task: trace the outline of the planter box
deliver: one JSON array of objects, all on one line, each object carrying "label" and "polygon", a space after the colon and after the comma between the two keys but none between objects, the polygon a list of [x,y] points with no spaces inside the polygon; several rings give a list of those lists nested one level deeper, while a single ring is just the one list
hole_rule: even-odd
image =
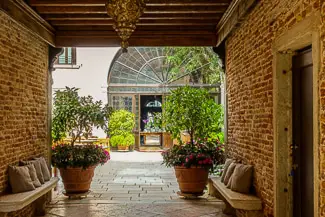
[{"label": "planter box", "polygon": [[118,151],[122,151],[125,152],[129,151],[129,146],[118,146],[117,150],[118,148]]}]

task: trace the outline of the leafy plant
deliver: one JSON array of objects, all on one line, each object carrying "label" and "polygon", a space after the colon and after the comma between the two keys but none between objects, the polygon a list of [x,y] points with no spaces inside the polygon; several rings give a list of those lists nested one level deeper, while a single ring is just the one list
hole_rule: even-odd
[{"label": "leafy plant", "polygon": [[128,134],[125,136],[123,145],[128,146],[134,145],[135,141],[135,139],[134,135],[130,133],[131,134]]},{"label": "leafy plant", "polygon": [[54,142],[60,141],[62,139],[67,136],[71,136],[71,145],[74,145],[75,141],[82,136],[87,137],[91,134],[93,127],[103,127],[105,124],[105,118],[109,114],[105,114],[102,109],[102,101],[94,101],[92,96],[82,97],[78,95],[78,89],[66,87],[63,91],[59,90],[55,92],[53,108],[52,134]]},{"label": "leafy plant", "polygon": [[99,146],[91,145],[77,145],[73,146],[69,145],[58,145],[52,148],[52,165],[57,168],[78,167],[86,168],[88,167],[106,163],[110,159],[110,155],[108,151]]},{"label": "leafy plant", "polygon": [[170,149],[166,151],[162,152],[163,159],[163,163],[168,167],[182,166],[187,168],[194,167],[205,167],[209,169],[211,173],[214,171],[215,165],[221,164],[223,161],[224,145],[219,142],[220,141],[214,140],[214,141],[206,139],[199,139],[191,143],[187,143],[184,145],[175,145]]},{"label": "leafy plant", "polygon": [[126,133],[128,134],[120,135],[116,135],[111,137],[110,142],[110,143],[112,147],[123,146],[127,146],[134,145],[135,139],[134,135],[130,133]]},{"label": "leafy plant", "polygon": [[110,138],[110,142],[109,140],[111,146],[113,147],[117,147],[117,146],[122,144],[124,141],[124,136],[122,135],[114,135],[116,136],[113,136]]},{"label": "leafy plant", "polygon": [[220,83],[223,79],[223,74],[222,63],[220,59],[214,52],[210,47],[166,47],[167,59],[167,64],[171,64],[170,73],[173,80],[178,80],[176,79],[185,75],[189,75],[193,83],[199,83],[200,80],[202,83],[211,84]]},{"label": "leafy plant", "polygon": [[209,96],[208,90],[194,88],[187,86],[181,87],[171,91],[171,95],[167,96],[166,101],[163,106],[163,115],[164,123],[166,130],[172,134],[172,137],[178,139],[181,144],[180,133],[185,129],[189,134],[191,143],[193,144],[195,138],[207,138],[219,133],[222,131],[223,123],[223,113],[222,106],[215,103]]},{"label": "leafy plant", "polygon": [[154,112],[156,113],[153,113],[153,126],[158,129],[161,130],[162,130],[162,113],[158,112]]},{"label": "leafy plant", "polygon": [[104,120],[104,124],[103,124],[102,128],[106,134],[108,137],[110,133],[109,126],[108,128],[110,117],[114,111],[114,109],[110,106],[107,104],[103,107],[102,111]]},{"label": "leafy plant", "polygon": [[122,109],[113,112],[110,118],[109,124],[110,134],[111,136],[122,135],[126,135],[129,133],[131,133],[135,125],[135,121],[134,118],[135,118],[134,114],[126,110]]}]

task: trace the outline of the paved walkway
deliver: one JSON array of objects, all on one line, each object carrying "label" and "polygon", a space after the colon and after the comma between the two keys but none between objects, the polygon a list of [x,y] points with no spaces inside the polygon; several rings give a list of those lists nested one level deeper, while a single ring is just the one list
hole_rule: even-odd
[{"label": "paved walkway", "polygon": [[[61,216],[76,217],[86,217],[90,216],[99,217],[105,216],[130,217],[140,216],[142,217],[161,216],[176,217],[180,216],[193,217],[215,216],[220,217],[226,217],[221,212],[223,202],[205,195],[196,200],[186,200],[178,197],[176,193],[178,190],[178,185],[174,174],[174,170],[161,165],[161,157],[160,153],[151,153],[135,152],[121,153],[113,152],[111,156],[111,160],[106,165],[97,167],[91,188],[91,192],[87,198],[79,199],[69,199],[61,194],[56,195],[55,198],[48,207],[48,213],[47,217]],[[62,189],[62,183],[59,187],[59,193]]]}]

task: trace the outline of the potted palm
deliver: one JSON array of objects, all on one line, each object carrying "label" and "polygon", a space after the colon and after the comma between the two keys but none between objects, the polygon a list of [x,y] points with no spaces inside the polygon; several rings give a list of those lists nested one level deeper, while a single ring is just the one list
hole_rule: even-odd
[{"label": "potted palm", "polygon": [[[107,124],[104,118],[108,116],[106,107],[102,108],[102,101],[94,101],[91,96],[83,97],[79,96],[77,88],[67,88],[62,91],[56,91],[54,99],[53,108],[52,133],[53,140],[55,144],[52,149],[52,165],[60,170],[60,174],[64,184],[65,190],[67,194],[84,193],[89,191],[90,186],[94,172],[97,165],[106,163],[109,159],[109,153],[100,146],[92,145],[85,145],[77,144],[78,139],[82,137],[88,138],[92,131],[93,127],[102,127]],[[66,144],[62,143],[64,138],[69,138],[64,140]]]},{"label": "potted palm", "polygon": [[[170,132],[173,138],[179,140],[179,145],[175,145],[168,150],[162,153],[164,164],[169,167],[174,167],[177,180],[182,194],[193,194],[197,195],[202,194],[208,179],[208,174],[214,170],[214,166],[222,162],[224,149],[220,138],[222,138],[223,114],[221,105],[217,105],[209,96],[209,94],[207,90],[192,88],[187,86],[173,90],[166,100],[163,106],[163,117],[165,129]],[[190,141],[184,144],[181,138],[181,132],[186,130],[190,137]]]},{"label": "potted palm", "polygon": [[117,110],[113,112],[111,116],[110,115],[109,128],[111,137],[110,139],[110,143],[112,147],[117,147],[118,151],[128,151],[130,146],[134,145],[135,141],[135,137],[132,133],[132,131],[135,125],[134,114],[130,112],[123,109],[119,110]]}]

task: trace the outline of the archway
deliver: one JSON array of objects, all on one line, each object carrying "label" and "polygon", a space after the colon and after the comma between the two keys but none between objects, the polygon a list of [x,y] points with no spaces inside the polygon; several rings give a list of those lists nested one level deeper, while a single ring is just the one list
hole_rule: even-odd
[{"label": "archway", "polygon": [[[211,63],[209,61],[203,62],[195,68],[186,71],[186,66],[191,62],[193,53],[189,53],[177,64],[169,59],[175,50],[170,47],[130,47],[127,53],[122,53],[121,48],[116,54],[109,68],[107,83],[107,91],[108,103],[115,109],[125,109],[135,114],[136,125],[134,131],[136,137],[135,148],[139,150],[144,149],[151,149],[155,150],[170,147],[172,144],[172,140],[169,134],[159,127],[147,126],[152,123],[148,120],[148,116],[152,116],[156,113],[161,113],[162,109],[149,109],[145,108],[147,101],[154,98],[159,99],[160,103],[164,104],[165,96],[173,89],[181,86],[188,85],[197,87],[208,88],[212,97],[215,97],[216,101],[220,102],[221,92],[220,84],[206,84],[204,79],[200,79],[197,72],[204,74],[204,71],[209,69]],[[156,139],[155,145],[149,145],[146,142],[148,137]],[[180,69],[175,74],[175,68]]]}]

